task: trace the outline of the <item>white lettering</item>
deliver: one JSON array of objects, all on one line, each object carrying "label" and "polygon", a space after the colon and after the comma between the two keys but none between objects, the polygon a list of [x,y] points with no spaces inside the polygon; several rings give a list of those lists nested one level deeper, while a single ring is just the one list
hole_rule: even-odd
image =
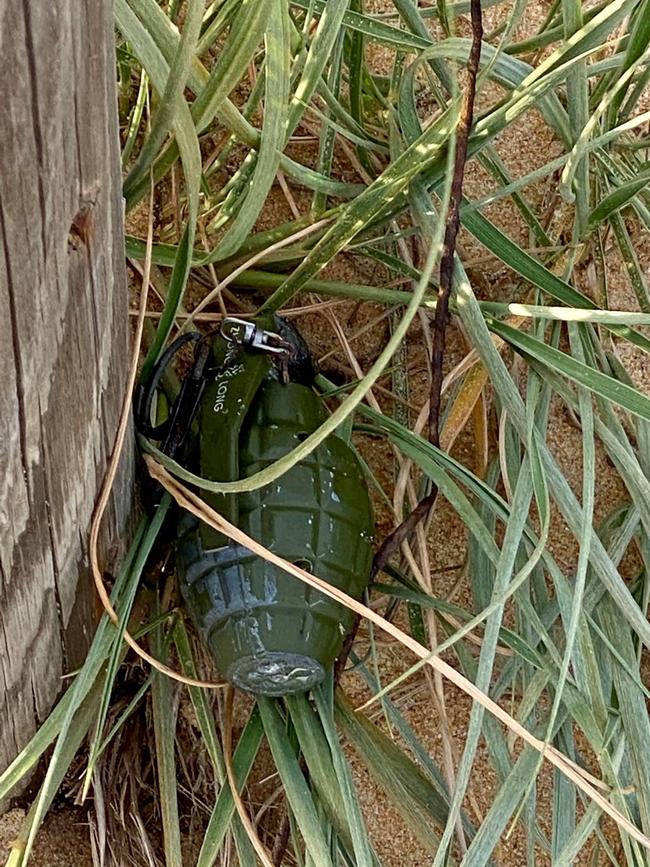
[{"label": "white lettering", "polygon": [[224,411],[227,392],[228,390],[228,381],[223,381],[218,384],[215,402],[213,408],[215,412],[222,412]]}]

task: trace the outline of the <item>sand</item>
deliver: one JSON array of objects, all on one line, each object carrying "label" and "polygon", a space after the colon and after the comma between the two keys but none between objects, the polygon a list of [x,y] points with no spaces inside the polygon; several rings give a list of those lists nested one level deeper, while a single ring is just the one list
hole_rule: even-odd
[{"label": "sand", "polygon": [[[93,863],[90,847],[87,825],[84,820],[83,814],[71,808],[58,808],[50,813],[38,836],[30,864],[34,867],[92,867]],[[18,836],[25,814],[23,809],[13,809],[0,818],[0,862],[4,863],[9,854],[11,846]]]}]

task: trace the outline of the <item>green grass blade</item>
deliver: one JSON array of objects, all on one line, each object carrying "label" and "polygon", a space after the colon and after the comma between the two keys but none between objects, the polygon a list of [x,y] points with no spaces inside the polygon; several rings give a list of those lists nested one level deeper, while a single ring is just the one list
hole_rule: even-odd
[{"label": "green grass blade", "polygon": [[305,694],[286,697],[286,706],[299,743],[300,749],[307,766],[312,787],[316,792],[338,836],[348,849],[352,849],[352,834],[350,824],[351,817],[347,810],[338,775],[332,761],[331,749],[321,723]]},{"label": "green grass blade", "polygon": [[[634,800],[641,819],[641,825],[647,833],[650,828],[650,753],[647,746],[650,741],[650,726],[645,699],[642,693],[623,668],[615,663],[613,667],[614,684],[634,782]],[[607,599],[599,606],[598,619],[604,632],[631,668],[636,671],[638,665],[632,636],[628,630],[622,630],[617,610]]]},{"label": "green grass blade", "polygon": [[[328,124],[321,134],[319,144],[318,167],[319,172],[327,175],[331,174],[336,140],[336,130],[333,124]],[[338,101],[341,90],[342,64],[343,56],[344,34],[340,34],[339,38],[334,47],[332,57],[327,76],[327,87],[334,99]],[[313,197],[311,210],[313,215],[322,216],[327,208],[327,196],[320,192],[315,192]],[[334,112],[332,104],[328,102],[328,108]],[[329,119],[329,112],[323,115],[324,119]]]},{"label": "green grass blade", "polygon": [[[216,729],[214,712],[208,700],[208,691],[199,687],[188,686],[188,690],[195,712],[202,739],[211,761],[218,781],[221,785],[225,785],[226,777],[224,759]],[[191,650],[188,633],[184,621],[180,618],[174,627],[174,641],[183,673],[187,677],[198,680],[198,674]]]},{"label": "green grass blade", "polygon": [[293,813],[308,852],[319,867],[333,867],[329,850],[317,813],[312,796],[276,706],[272,700],[264,697],[258,697],[258,705],[266,736],[285,791],[285,795]]},{"label": "green grass blade", "polygon": [[640,310],[646,313],[650,313],[650,290],[648,286],[646,269],[642,266],[621,213],[614,213],[608,220],[612,228],[622,256],[626,266],[629,279],[637,299]]},{"label": "green grass blade", "polygon": [[176,119],[182,113],[181,102],[194,55],[200,26],[203,5],[201,0],[193,0],[189,4],[175,58],[171,64],[164,91],[160,95],[158,107],[140,152],[124,183],[124,194],[128,197],[130,189],[139,181],[145,179],[148,172]]},{"label": "green grass blade", "polygon": [[639,192],[647,188],[650,183],[650,168],[646,168],[640,172],[638,176],[630,180],[623,182],[602,199],[589,215],[589,228],[593,229],[629,204]]},{"label": "green grass blade", "polygon": [[518,350],[557,371],[596,394],[626,409],[643,419],[650,420],[650,399],[634,388],[618,381],[611,377],[540,341],[526,333],[500,322],[492,321],[491,329]]},{"label": "green grass blade", "polygon": [[342,802],[349,822],[352,838],[352,847],[354,854],[356,867],[373,867],[374,860],[365,825],[364,819],[355,789],[349,765],[344,755],[334,723],[334,713],[332,700],[332,679],[330,675],[330,695],[328,700],[325,686],[319,687],[314,694],[315,703],[332,756],[335,774],[338,780],[342,796]]},{"label": "green grass blade", "polygon": [[[448,803],[448,791],[442,772],[433,761],[427,750],[411,726],[391,700],[387,697],[382,703],[390,725],[397,730],[416,760],[418,765],[430,780],[445,802]],[[382,687],[378,679],[352,651],[351,657],[356,669],[363,677],[374,694]],[[468,833],[473,835],[474,829],[465,818],[464,823]]]},{"label": "green grass blade", "polygon": [[128,165],[134,146],[135,146],[148,94],[149,79],[143,68],[140,74],[140,80],[137,98],[130,117],[126,140],[122,151],[121,160],[123,168]]},{"label": "green grass blade", "polygon": [[[377,583],[372,586],[378,592],[386,593],[396,598],[409,601],[420,606],[451,615],[455,618],[464,621],[473,621],[472,615],[463,608],[438,597],[429,596],[420,591],[392,585]],[[499,641],[516,652],[518,657],[524,659],[537,668],[543,668],[543,660],[540,654],[533,648],[516,632],[505,627],[501,627]],[[465,632],[464,628],[443,641],[437,649],[438,654],[444,648],[449,647],[459,640]],[[490,603],[488,599],[482,609],[477,614],[483,619],[487,616]],[[472,625],[468,631],[472,631],[476,627]],[[503,602],[507,597],[504,594]]]},{"label": "green grass blade", "polygon": [[[632,25],[620,73],[624,72],[633,67],[646,50],[650,40],[650,1],[640,2],[634,12]],[[618,119],[619,110],[625,98],[627,88],[617,91],[609,107],[607,121],[609,127],[615,126]]]},{"label": "green grass blade", "polygon": [[[213,867],[221,849],[225,837],[232,825],[235,814],[235,806],[230,786],[226,783],[220,792],[209,820],[197,862],[196,867]],[[259,750],[264,732],[258,711],[256,707],[251,714],[241,735],[233,754],[233,770],[240,792],[242,791]]]},{"label": "green grass blade", "polygon": [[[124,634],[126,630],[141,577],[154,540],[160,531],[170,505],[170,499],[167,495],[161,502],[152,519],[143,545],[134,560],[132,577],[117,610],[119,619],[112,641],[112,646],[106,672],[100,705],[93,738],[91,744],[83,791],[84,798],[89,789],[101,746],[113,688],[122,655]],[[150,545],[145,542],[147,538],[152,540]]]},{"label": "green grass blade", "polygon": [[330,56],[339,33],[343,18],[349,4],[349,0],[329,0],[323,9],[304,64],[302,74],[290,103],[286,135],[291,136],[296,128],[304,112],[305,108],[313,95]]},{"label": "green grass blade", "polygon": [[[589,90],[586,60],[579,60],[567,72],[566,84],[567,90],[567,107],[571,130],[572,145],[578,140],[588,121],[589,111]],[[584,231],[588,220],[590,187],[589,164],[585,154],[576,169],[574,191],[576,203],[575,220],[575,231],[579,238]],[[565,35],[568,39],[583,26],[583,13],[581,0],[562,0],[562,9]]]},{"label": "green grass blade", "polygon": [[[371,16],[362,14],[352,11],[346,11],[343,16],[342,21],[343,26],[360,33],[380,44],[384,44],[401,51],[418,51],[431,46],[432,42],[430,35],[415,35],[385,23]],[[326,0],[291,0],[291,5],[306,10],[311,10],[313,14],[320,16],[324,13],[327,5]]]},{"label": "green grass blade", "polygon": [[390,799],[412,832],[423,846],[431,853],[437,851],[439,839],[433,827],[443,828],[448,814],[447,804],[437,790],[404,753],[400,748],[363,715],[355,712],[340,694],[336,698],[336,720],[347,740],[358,754],[378,784]]},{"label": "green grass blade", "polygon": [[[514,575],[516,560],[533,494],[533,488],[528,463],[522,465],[513,496],[511,518],[507,526],[494,581],[493,599],[505,592]],[[485,709],[474,701],[463,753],[457,772],[456,781],[447,821],[433,867],[440,867],[444,864],[469,780],[479,742]],[[475,683],[479,690],[488,693],[492,679],[497,643],[503,615],[504,606],[500,605],[487,619]]]},{"label": "green grass blade", "polygon": [[203,26],[200,39],[197,46],[197,56],[202,56],[218,39],[231,22],[235,10],[240,0],[225,0],[225,2],[221,3],[216,13],[209,22],[204,22],[205,26]]},{"label": "green grass blade", "polygon": [[517,273],[559,301],[573,307],[593,307],[591,300],[552,272],[522,249],[482,215],[464,205],[461,209],[461,224],[488,249]]},{"label": "green grass blade", "polygon": [[252,228],[263,206],[279,167],[281,153],[285,144],[287,125],[287,103],[289,95],[290,56],[289,51],[289,31],[285,0],[271,0],[268,11],[269,15],[265,37],[266,51],[264,117],[259,148],[254,170],[243,202],[238,202],[236,216],[215,249],[215,257],[225,258],[236,253]]},{"label": "green grass blade", "polygon": [[[159,802],[161,814],[166,867],[183,867],[182,858],[178,803],[178,795],[175,754],[176,717],[177,707],[174,702],[173,683],[167,676],[159,672],[153,674],[152,691],[152,707]],[[162,626],[158,626],[153,633],[153,651],[160,660],[167,663],[171,636],[164,636]]]},{"label": "green grass blade", "polygon": [[222,110],[228,96],[241,79],[256,49],[263,37],[265,20],[266,6],[251,0],[242,0],[230,29],[229,36],[214,68],[192,107],[192,114],[198,133],[203,132],[216,114]]},{"label": "green grass blade", "polygon": [[12,845],[12,851],[7,862],[7,867],[23,867],[28,863],[32,848],[31,842],[37,832],[41,821],[41,816],[48,810],[89,730],[95,714],[102,682],[98,679],[93,684],[82,701],[77,705],[66,729],[65,739],[61,746],[56,766],[48,781],[43,783],[37,797],[32,804],[22,825],[18,836]]},{"label": "green grass blade", "polygon": [[508,823],[525,793],[538,759],[537,752],[526,746],[515,763],[509,776],[502,784],[473,840],[460,863],[460,867],[483,867],[488,864],[491,856],[499,842],[504,837]]},{"label": "green grass blade", "polygon": [[[197,134],[189,107],[184,99],[177,99],[172,123],[183,166],[187,194],[188,212],[187,225],[178,248],[169,287],[169,293],[163,315],[159,322],[155,337],[142,367],[141,378],[146,381],[170,333],[177,310],[181,303],[191,264],[191,253],[193,248],[202,168],[200,151]],[[137,45],[139,59],[159,92],[164,92],[169,75],[169,68],[163,56],[158,49],[147,28],[124,0],[117,0],[115,8],[116,21],[119,28],[131,44]],[[133,5],[144,0],[132,0]]]},{"label": "green grass blade", "polygon": [[[210,758],[217,781],[215,788],[221,795],[228,787],[224,759],[216,728],[215,716],[208,699],[209,694],[208,690],[198,687],[187,686],[189,692],[203,744]],[[179,618],[174,627],[173,637],[183,674],[195,680],[199,677],[192,653],[188,634],[183,620]],[[237,815],[232,815],[232,831],[241,863],[254,863],[255,853],[251,842]],[[208,840],[208,848],[215,828],[219,828],[219,819],[217,818],[211,828],[211,836],[205,835],[204,840]]]},{"label": "green grass blade", "polygon": [[[69,690],[70,698],[61,722],[57,739],[39,795],[34,804],[32,824],[25,847],[24,858],[27,862],[32,850],[36,834],[47,810],[60,784],[61,774],[67,770],[68,744],[68,734],[78,708],[96,680],[98,663],[102,664],[106,658],[105,654],[108,648],[99,640],[92,648],[82,667]],[[158,527],[142,522],[147,531],[142,533],[140,545],[137,550],[139,557],[143,551],[150,551],[158,533]],[[138,583],[140,574],[134,569],[125,574],[125,581]],[[170,499],[166,494],[161,503],[163,510],[169,505]],[[107,614],[104,616],[105,629],[109,630]]]},{"label": "green grass blade", "polygon": [[650,50],[646,48],[644,55],[637,59],[634,65],[618,76],[612,88],[607,91],[600,103],[587,122],[573,148],[561,176],[560,185],[560,190],[567,201],[573,202],[574,196],[571,188],[577,171],[588,149],[588,143],[594,131],[598,129],[602,118],[616,97],[617,93],[624,92],[637,69],[649,60]]}]

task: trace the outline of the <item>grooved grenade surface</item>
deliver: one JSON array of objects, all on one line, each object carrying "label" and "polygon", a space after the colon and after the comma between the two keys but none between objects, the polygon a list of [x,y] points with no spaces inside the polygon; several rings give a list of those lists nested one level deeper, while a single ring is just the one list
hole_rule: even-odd
[{"label": "grooved grenade surface", "polygon": [[[354,616],[349,610],[241,546],[232,543],[186,514],[181,521],[177,546],[177,567],[187,608],[202,633],[223,675],[237,686],[259,694],[274,695],[303,691],[320,682],[336,657]],[[279,479],[256,491],[227,496],[204,494],[206,500],[269,550],[310,571],[358,599],[368,580],[371,559],[372,513],[366,482],[354,451],[334,434]],[[217,375],[205,390],[201,410],[201,471],[205,478],[244,478],[282,458],[326,419],[322,402],[307,383],[279,381],[273,362],[257,353],[241,350],[230,361],[230,376]],[[234,439],[226,417],[232,408],[231,418],[238,417]],[[215,346],[215,358],[222,358],[223,347]],[[246,389],[249,403],[239,403]]]}]

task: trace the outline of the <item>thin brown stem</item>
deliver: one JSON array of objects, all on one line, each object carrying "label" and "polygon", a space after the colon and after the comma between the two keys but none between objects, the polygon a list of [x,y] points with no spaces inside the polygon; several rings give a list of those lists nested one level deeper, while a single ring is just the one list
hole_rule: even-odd
[{"label": "thin brown stem", "polygon": [[271,856],[274,867],[281,867],[282,862],[288,846],[290,830],[290,822],[288,814],[285,812],[279,829],[276,835]]},{"label": "thin brown stem", "polygon": [[[473,120],[475,94],[483,31],[480,0],[471,0],[472,43],[467,66],[468,81],[457,131],[453,173],[450,200],[447,216],[441,261],[438,296],[433,325],[432,377],[429,416],[429,441],[436,446],[440,446],[440,419],[443,367],[449,311],[449,304],[452,288],[455,250],[460,223],[459,215],[467,157],[469,135]],[[382,543],[374,557],[372,571],[373,578],[385,567],[391,557],[412,534],[419,523],[427,518],[435,504],[438,492],[437,486],[433,485],[432,489],[417,505],[410,514]]]},{"label": "thin brown stem", "polygon": [[239,791],[232,763],[232,727],[233,713],[234,689],[229,685],[226,689],[226,699],[224,719],[224,738],[223,749],[224,761],[227,777],[235,807],[245,831],[262,864],[266,867],[274,867],[273,861],[259,838],[257,831],[246,809]]},{"label": "thin brown stem", "polygon": [[457,133],[454,169],[440,268],[440,275],[438,297],[434,320],[434,338],[433,345],[431,398],[429,422],[431,443],[439,446],[440,398],[443,375],[443,366],[449,303],[452,288],[455,250],[460,223],[460,209],[467,156],[469,135],[473,120],[475,94],[483,31],[480,0],[471,0],[472,44],[468,61],[468,83]]}]

